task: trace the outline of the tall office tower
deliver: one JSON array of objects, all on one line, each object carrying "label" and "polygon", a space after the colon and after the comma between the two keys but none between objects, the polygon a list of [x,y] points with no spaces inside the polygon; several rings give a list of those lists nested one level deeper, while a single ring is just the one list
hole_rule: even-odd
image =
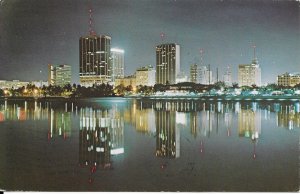
[{"label": "tall office tower", "polygon": [[240,64],[239,67],[238,74],[238,78],[239,86],[253,86],[251,85],[261,86],[261,69],[255,56],[255,46],[253,46],[254,50],[254,57],[251,64]]},{"label": "tall office tower", "polygon": [[209,67],[205,66],[200,66],[199,69],[199,83],[201,84],[208,85],[213,83],[213,79],[212,72]]},{"label": "tall office tower", "polygon": [[223,80],[226,86],[231,86],[232,84],[232,76],[231,69],[230,65],[228,66],[227,67],[227,68],[223,76]]},{"label": "tall office tower", "polygon": [[111,81],[114,82],[116,78],[124,78],[124,50],[115,48],[111,48],[111,60],[110,73]]},{"label": "tall office tower", "polygon": [[156,49],[156,83],[159,84],[167,84],[167,83],[171,84],[175,84],[176,82],[176,77],[180,70],[180,46],[174,43],[169,43],[171,44],[162,44],[157,46]]},{"label": "tall office tower", "polygon": [[68,84],[71,84],[71,66],[67,65],[54,65],[48,64],[48,84],[60,86],[62,87]]},{"label": "tall office tower", "polygon": [[197,83],[198,83],[198,65],[196,64],[192,64],[190,67],[190,82]]},{"label": "tall office tower", "polygon": [[80,79],[80,84],[84,86],[91,86],[94,84],[98,84],[107,83],[111,81],[110,72],[110,60],[111,52],[110,54],[111,37],[103,35],[100,36],[92,34],[91,35],[80,37],[79,44],[79,51],[80,57],[79,55],[80,63],[79,73]]}]

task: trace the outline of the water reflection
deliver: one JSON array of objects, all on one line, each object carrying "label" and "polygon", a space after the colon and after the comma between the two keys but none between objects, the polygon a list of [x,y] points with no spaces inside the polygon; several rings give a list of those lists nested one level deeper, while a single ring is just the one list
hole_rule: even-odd
[{"label": "water reflection", "polygon": [[51,107],[48,122],[49,129],[48,132],[48,139],[51,139],[57,136],[63,137],[65,139],[71,135],[71,113],[69,112],[58,111],[54,111]]},{"label": "water reflection", "polygon": [[[105,109],[105,110],[89,108],[84,108],[80,109],[80,117],[79,150],[79,163],[81,167],[87,166],[90,170],[91,174],[96,172],[97,169],[112,169],[111,155],[115,155],[124,154],[124,122],[123,118],[118,111],[116,107],[114,107],[110,110]],[[88,180],[92,182],[92,177]]]},{"label": "water reflection", "polygon": [[156,111],[155,115],[156,131],[156,156],[161,157],[174,158],[178,158],[180,155],[180,131],[178,127],[176,125],[176,116],[177,116],[175,111]]},{"label": "water reflection", "polygon": [[[162,161],[161,169],[169,166],[167,170],[170,175],[176,175],[178,167],[183,173],[186,166],[192,164],[195,170],[192,174],[201,180],[201,175],[197,174],[197,170],[212,179],[217,177],[217,175],[210,176],[207,169],[217,169],[225,174],[234,174],[233,170],[240,171],[243,166],[248,169],[252,167],[265,169],[264,165],[270,162],[268,157],[276,157],[280,154],[291,158],[295,149],[291,143],[295,140],[294,136],[299,134],[300,122],[300,109],[299,102],[288,101],[282,102],[268,102],[232,101],[224,102],[188,100],[146,100],[142,99],[116,103],[109,100],[105,101],[68,103],[62,102],[16,101],[0,101],[0,127],[2,131],[7,130],[8,134],[14,131],[23,132],[29,128],[28,137],[32,137],[32,128],[36,128],[37,135],[45,144],[41,146],[41,141],[36,141],[34,147],[44,149],[46,145],[46,153],[52,156],[60,152],[61,146],[52,146],[57,143],[62,143],[70,155],[74,157],[75,173],[88,177],[89,183],[93,182],[96,176],[116,175],[121,171],[113,172],[102,172],[107,170],[124,168],[127,174],[134,170],[134,174],[150,162],[149,169],[141,172],[153,174],[157,178],[162,174],[155,174],[156,168],[152,168],[151,164]],[[232,170],[230,165],[226,168],[221,168],[221,163],[218,157],[223,159],[224,165],[232,164],[238,169]],[[29,154],[40,153],[36,150],[25,149]],[[27,124],[27,127],[16,129],[20,123]],[[65,142],[71,143],[76,146],[71,149]],[[126,158],[124,165],[119,157]],[[279,157],[280,162],[284,165],[283,157]],[[176,167],[176,173],[168,170]],[[269,172],[279,167],[274,165]],[[237,164],[236,160],[242,160],[241,164]],[[280,140],[282,144],[277,145]],[[253,160],[247,156],[251,155]],[[125,136],[128,141],[124,141]],[[70,153],[75,152],[73,156]],[[39,164],[38,160],[34,161]]]}]

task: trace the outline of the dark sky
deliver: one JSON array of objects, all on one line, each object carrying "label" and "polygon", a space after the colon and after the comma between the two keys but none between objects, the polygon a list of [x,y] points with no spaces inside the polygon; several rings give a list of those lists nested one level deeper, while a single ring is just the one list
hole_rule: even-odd
[{"label": "dark sky", "polygon": [[[199,63],[200,59],[199,49],[204,48],[204,64],[211,64],[212,70],[219,68],[219,74],[223,73],[226,66],[231,63],[234,81],[236,81],[238,64],[246,64],[251,62],[253,54],[251,46],[254,42],[257,47],[256,51],[258,59],[262,69],[262,82],[276,82],[276,75],[286,72],[300,72],[300,12],[299,1],[252,1],[242,0],[236,1],[188,0],[90,0],[94,14],[94,28],[97,33],[112,36],[112,46],[121,48],[125,50],[125,75],[132,74],[137,67],[149,64],[155,65],[155,46],[161,43],[160,32],[166,33],[164,42],[175,42],[181,46],[181,70],[188,74],[190,63]],[[27,81],[42,79],[47,80],[47,64],[71,64],[73,73],[73,82],[78,82],[79,56],[79,37],[88,34],[88,0],[0,0],[0,79],[17,79]]]}]

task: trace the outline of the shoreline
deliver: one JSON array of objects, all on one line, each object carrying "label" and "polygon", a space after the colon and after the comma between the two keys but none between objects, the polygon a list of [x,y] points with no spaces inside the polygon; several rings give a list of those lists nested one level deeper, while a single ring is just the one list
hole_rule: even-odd
[{"label": "shoreline", "polygon": [[0,97],[0,100],[18,100],[39,101],[67,101],[67,102],[71,101],[76,102],[74,101],[96,100],[105,100],[126,99],[135,99],[156,100],[190,100],[211,101],[275,101],[300,101],[300,95],[295,95],[293,96],[124,96],[122,97],[118,96],[96,97],[79,97],[75,98],[65,97]]}]

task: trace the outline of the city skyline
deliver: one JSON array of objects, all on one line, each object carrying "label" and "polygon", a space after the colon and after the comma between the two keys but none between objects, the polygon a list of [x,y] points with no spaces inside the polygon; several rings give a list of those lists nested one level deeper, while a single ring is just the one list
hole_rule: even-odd
[{"label": "city skyline", "polygon": [[[252,45],[257,44],[257,57],[262,69],[262,83],[275,83],[277,75],[287,72],[295,72],[300,71],[298,54],[299,48],[299,2],[293,1],[256,1],[252,2],[232,1],[199,1],[189,0],[139,1],[131,0],[129,1],[90,1],[93,11],[94,30],[99,35],[108,35],[112,37],[112,47],[117,47],[125,50],[125,75],[130,75],[139,67],[148,64],[155,65],[155,47],[161,43],[174,42],[181,46],[181,70],[188,74],[190,65],[195,63],[200,64],[200,48],[204,49],[203,60],[205,65],[210,64],[213,71],[218,67],[221,75],[228,65],[231,65],[233,81],[237,81],[238,64],[250,63],[252,57]],[[0,8],[1,25],[0,32],[1,49],[0,60],[0,79],[38,80],[44,78],[47,74],[47,64],[70,64],[72,68],[72,82],[79,83],[78,37],[88,35],[89,27],[89,17],[87,1],[38,1],[34,0],[26,1],[15,0],[13,1],[2,1]],[[24,68],[22,72],[14,70]],[[165,33],[162,39],[160,34]]]}]

